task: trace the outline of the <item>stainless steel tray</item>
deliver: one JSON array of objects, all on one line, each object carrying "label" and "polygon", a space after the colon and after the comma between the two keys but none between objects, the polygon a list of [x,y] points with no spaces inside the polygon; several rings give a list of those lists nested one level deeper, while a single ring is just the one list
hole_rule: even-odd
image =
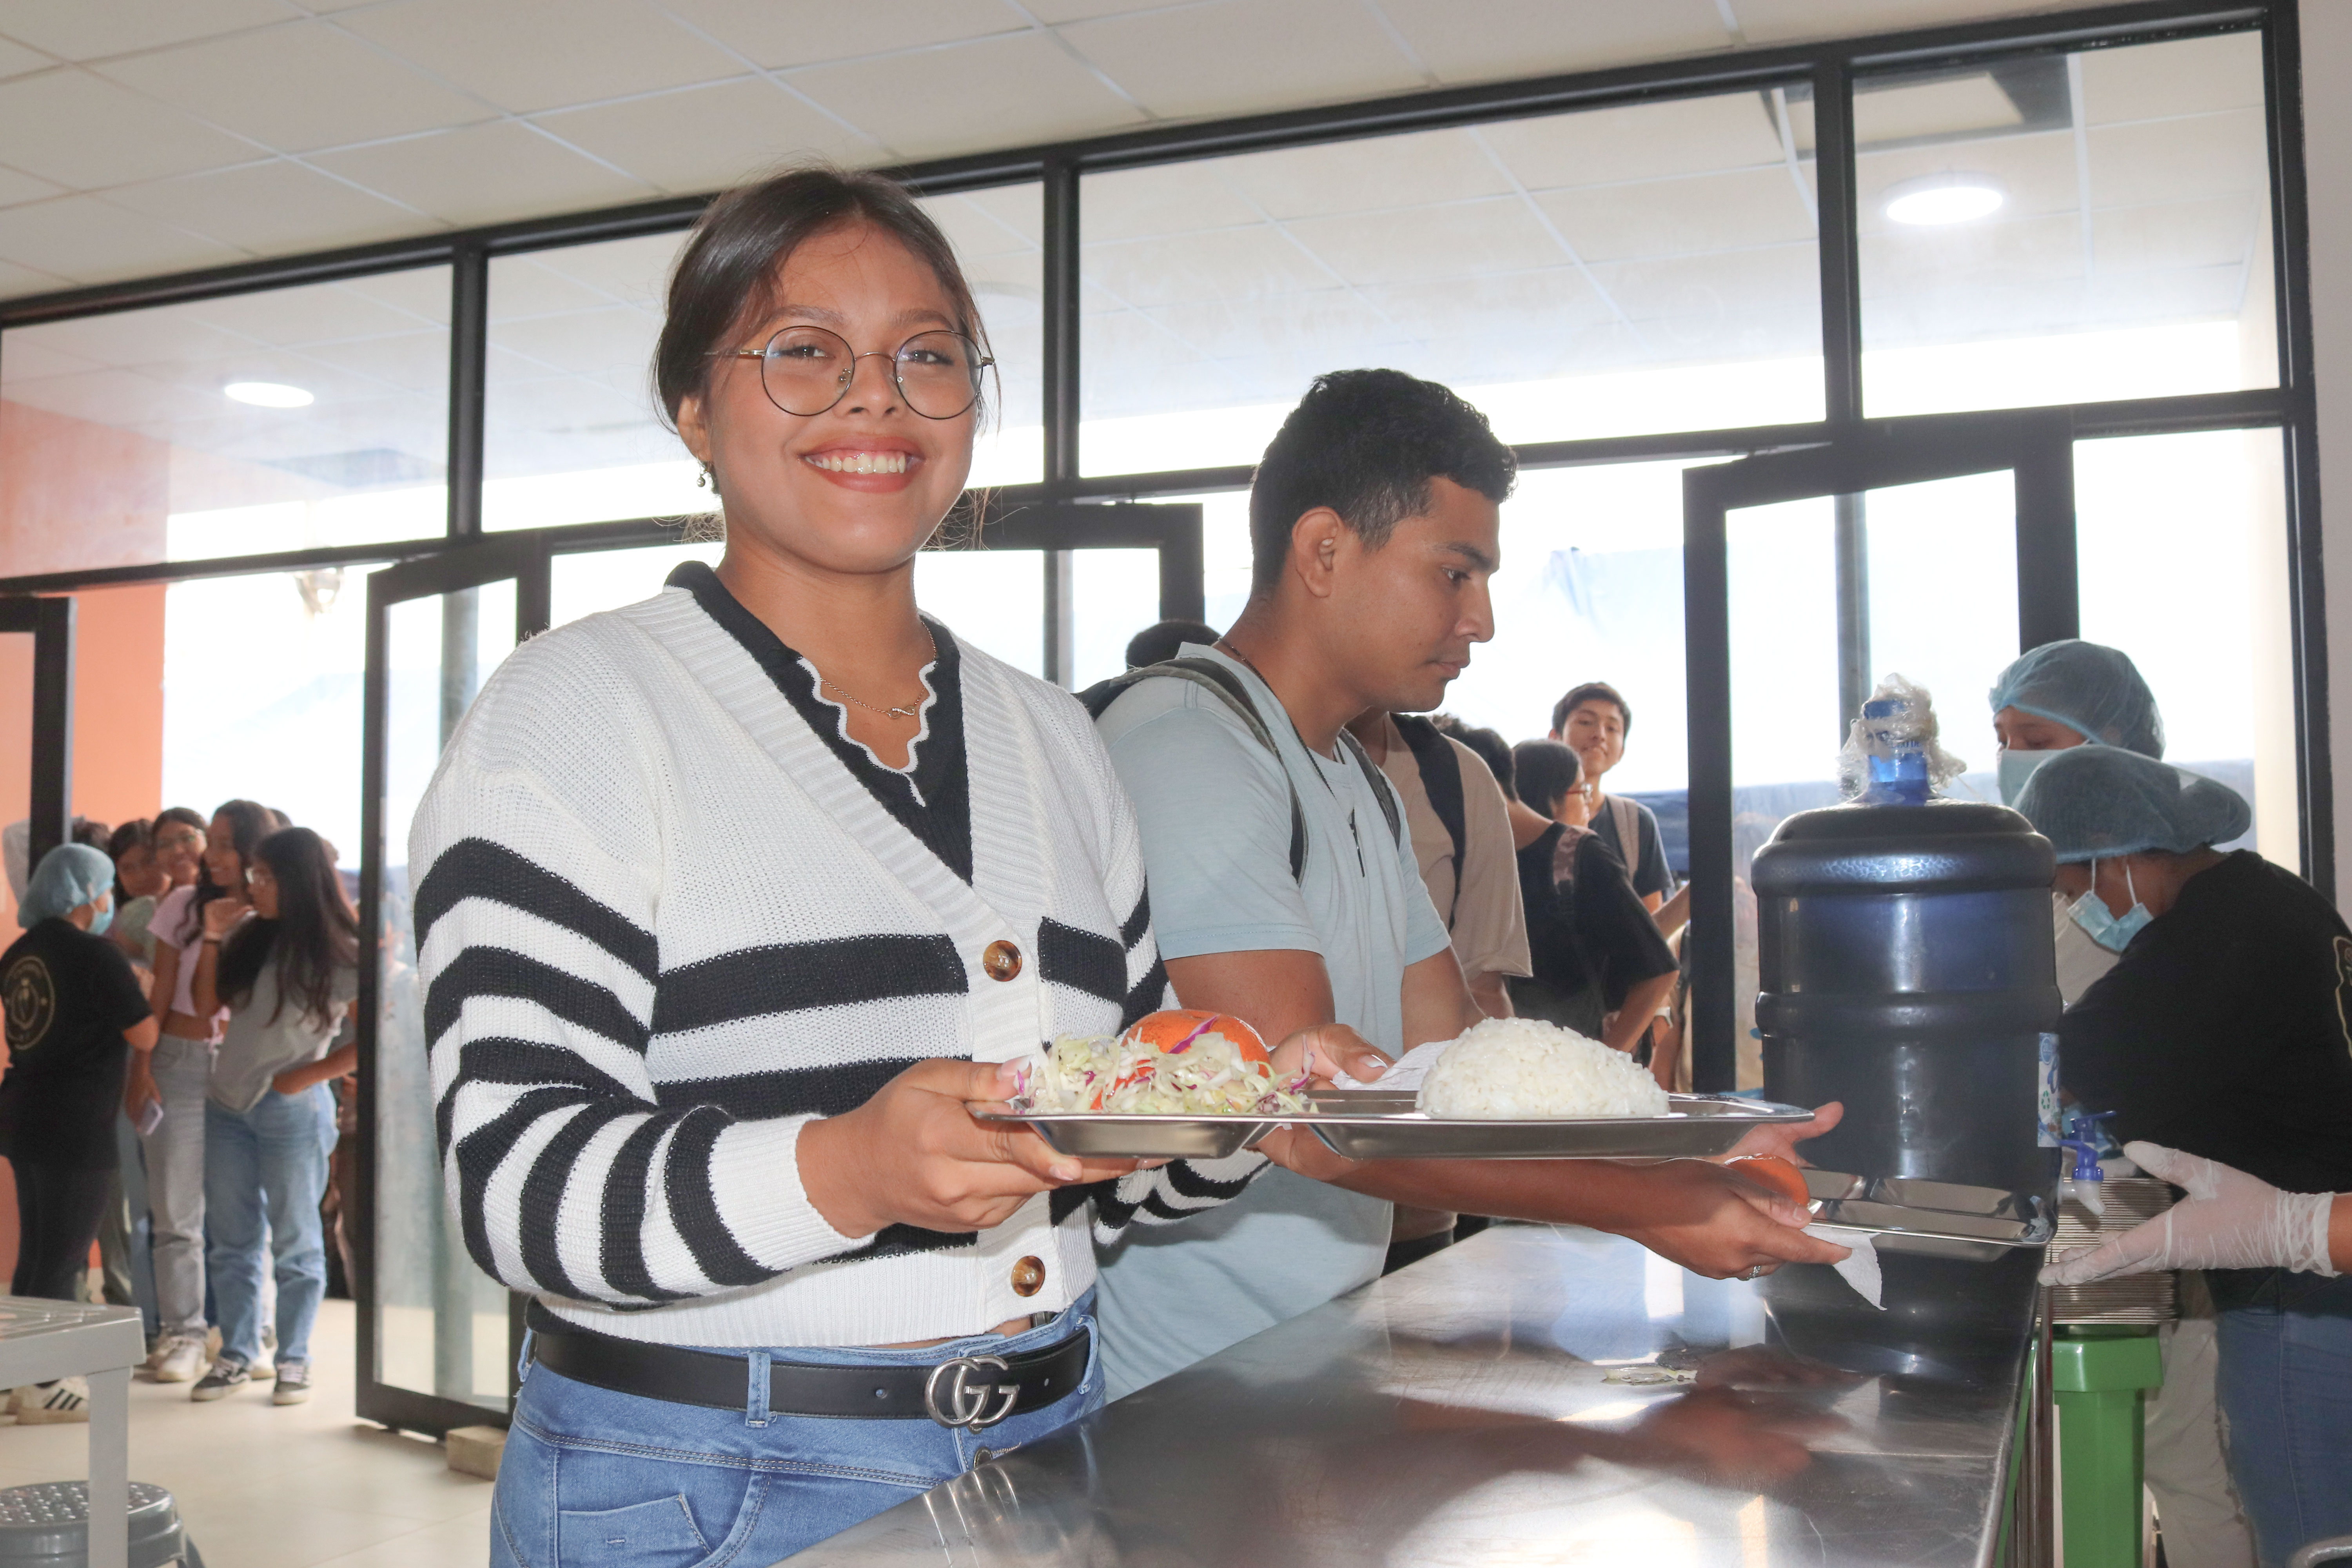
[{"label": "stainless steel tray", "polygon": [[1868,1232],[1878,1249],[1979,1262],[1993,1261],[2014,1248],[2045,1247],[2053,1237],[2053,1223],[2038,1194],[1904,1177],[1866,1178],[1809,1167],[1803,1171],[1819,1223]]},{"label": "stainless steel tray", "polygon": [[1111,1158],[1223,1157],[1253,1144],[1279,1122],[1306,1127],[1336,1152],[1351,1159],[1447,1158],[1506,1159],[1662,1158],[1712,1155],[1727,1152],[1754,1126],[1809,1121],[1811,1111],[1770,1102],[1727,1097],[1675,1095],[1665,1117],[1573,1120],[1433,1120],[1418,1112],[1412,1094],[1365,1089],[1324,1091],[1310,1098],[1313,1110],[1282,1117],[1146,1115],[1101,1112],[1024,1113],[1018,1110],[975,1110],[982,1121],[1026,1122],[1060,1152]]}]

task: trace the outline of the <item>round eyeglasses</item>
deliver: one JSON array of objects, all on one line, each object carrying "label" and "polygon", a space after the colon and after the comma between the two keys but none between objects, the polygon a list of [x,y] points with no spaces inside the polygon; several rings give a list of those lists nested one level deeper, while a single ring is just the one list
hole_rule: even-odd
[{"label": "round eyeglasses", "polygon": [[763,391],[773,405],[787,414],[808,418],[829,411],[845,396],[854,381],[859,359],[883,357],[908,408],[926,418],[944,421],[963,414],[978,401],[982,373],[993,363],[971,339],[952,331],[936,330],[917,333],[890,353],[857,354],[844,338],[826,329],[804,325],[782,328],[760,348],[715,351],[714,356],[758,360]]}]

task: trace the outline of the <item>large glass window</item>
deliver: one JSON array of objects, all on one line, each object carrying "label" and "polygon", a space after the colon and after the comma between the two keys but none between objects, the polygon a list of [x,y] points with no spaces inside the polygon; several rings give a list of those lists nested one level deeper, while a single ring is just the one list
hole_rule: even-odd
[{"label": "large glass window", "polygon": [[0,345],[0,562],[14,574],[433,537],[445,531],[449,269],[429,268],[339,283],[306,286],[11,329]]},{"label": "large glass window", "polygon": [[1089,474],[1143,472],[1255,461],[1284,414],[1319,372],[1388,365],[1450,384],[1487,411],[1507,440],[1526,441],[1820,418],[1822,410],[1812,176],[1791,139],[1784,93],[1749,91],[1103,173],[1085,179],[1080,200],[1084,384],[1080,463]]},{"label": "large glass window", "polygon": [[2244,33],[1862,79],[1855,100],[1866,402],[1872,415],[1889,415],[2226,391],[2277,384],[2268,163],[2260,36]]},{"label": "large glass window", "polygon": [[2085,441],[2075,447],[2082,635],[2129,653],[2151,687],[2167,726],[2167,760],[2231,785],[2254,806],[2254,834],[2239,843],[2293,870],[2302,870],[2294,762],[2296,752],[2283,447],[2279,433],[2262,429]]},{"label": "large glass window", "polygon": [[[687,236],[677,232],[497,258],[491,261],[485,444],[484,523],[489,531],[703,513],[714,509],[712,495],[696,484],[698,468],[663,421],[652,384],[652,359],[662,320],[667,279]],[[926,200],[922,205],[950,236],[971,283],[996,359],[998,381],[989,390],[995,411],[980,433],[971,482],[976,485],[1025,482],[1042,478],[1042,196],[1034,183]]]}]

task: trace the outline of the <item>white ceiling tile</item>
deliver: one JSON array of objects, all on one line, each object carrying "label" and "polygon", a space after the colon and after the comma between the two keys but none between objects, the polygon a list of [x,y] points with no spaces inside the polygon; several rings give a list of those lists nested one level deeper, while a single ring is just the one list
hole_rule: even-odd
[{"label": "white ceiling tile", "polygon": [[2099,205],[2187,200],[2236,192],[2267,192],[2269,181],[2268,148],[2263,117],[2258,110],[2242,110],[2170,121],[2093,128],[2088,134],[2093,196]]},{"label": "white ceiling tile", "polygon": [[[13,299],[68,287],[68,280],[56,275],[20,266],[12,262],[0,261],[0,298]],[[13,355],[16,351],[12,344],[8,352]]]},{"label": "white ceiling tile", "polygon": [[1426,209],[1402,224],[1393,214],[1359,215],[1297,220],[1285,226],[1308,250],[1352,283],[1375,284],[1456,277],[1468,273],[1518,270],[1560,265],[1568,257],[1526,203],[1516,197],[1476,199]]},{"label": "white ceiling tile", "polygon": [[435,221],[289,160],[272,162],[121,187],[108,193],[109,200],[255,254],[275,254],[365,243],[435,228]]},{"label": "white ceiling tile", "polygon": [[2024,13],[2067,9],[2072,0],[1728,0],[1746,39],[1751,45],[1780,44],[1797,40],[1860,36],[1993,18]]},{"label": "white ceiling tile", "polygon": [[785,162],[817,157],[849,162],[873,162],[880,149],[762,78],[753,78],[536,117],[550,132],[663,190],[684,194],[722,189]]},{"label": "white ceiling tile", "polygon": [[81,282],[106,281],[230,263],[247,258],[243,253],[89,196],[74,196],[0,210],[0,258]]},{"label": "white ceiling tile", "polygon": [[75,68],[68,68],[0,83],[0,144],[10,165],[73,188],[102,187],[250,161],[263,155],[261,149],[208,128],[173,109]]},{"label": "white ceiling tile", "polygon": [[1586,261],[1685,255],[1777,244],[1811,242],[1816,234],[1813,217],[1784,169],[1754,169],[1642,184],[1547,193],[1539,201],[1549,216]]},{"label": "white ceiling tile", "polygon": [[1193,161],[1087,175],[1082,178],[1079,208],[1082,233],[1086,245],[1261,223],[1260,214],[1244,196],[1220,176],[1223,162]]},{"label": "white ceiling tile", "polygon": [[[1855,163],[1861,232],[1867,234],[1895,227],[1884,213],[1887,194],[1894,186],[1926,176],[1957,173],[1989,176],[2000,186],[2006,198],[1999,220],[2078,210],[2081,197],[2071,132],[2060,132],[1949,142],[1861,153]],[[1956,231],[1938,227],[1926,231],[1930,237]]]},{"label": "white ceiling tile", "polygon": [[474,225],[646,199],[656,194],[649,185],[607,169],[518,123],[508,121],[316,155],[313,163],[451,224]]},{"label": "white ceiling tile", "polygon": [[490,296],[488,319],[494,345],[504,342],[503,333],[509,323],[613,307],[617,302],[610,292],[546,262],[569,257],[571,249],[595,248],[583,246],[552,253],[531,253],[491,258],[489,281]]},{"label": "white ceiling tile", "polygon": [[1530,190],[1571,187],[1781,163],[1784,151],[1759,94],[1742,92],[1641,104],[1505,122],[1479,128],[1478,132]]},{"label": "white ceiling tile", "polygon": [[22,75],[47,68],[56,63],[52,57],[0,37],[0,79]]},{"label": "white ceiling tile", "polygon": [[1276,103],[1297,105],[1401,91],[1425,85],[1427,79],[1358,0],[1288,0],[1277,6],[1260,0],[1228,0],[1224,4],[1073,23],[1059,29],[1071,45],[1153,113],[1172,118],[1242,112]]},{"label": "white ceiling tile", "polygon": [[[660,310],[669,269],[688,236],[682,231],[571,247],[492,261],[492,319],[501,314],[524,314],[534,309],[571,309],[618,301],[650,310]],[[509,304],[503,296],[508,267],[517,268],[517,302]]]},{"label": "white ceiling tile", "polygon": [[0,207],[63,194],[65,187],[9,168],[0,167]]},{"label": "white ceiling tile", "polygon": [[2263,102],[2263,72],[2259,33],[2239,33],[2218,37],[2184,39],[2141,47],[2088,51],[2081,58],[2087,117],[2094,124],[2156,118],[2234,108],[2260,109]]},{"label": "white ceiling tile", "polygon": [[1323,144],[1224,158],[1205,166],[1232,189],[1277,219],[1362,211],[1391,210],[1427,203],[1510,193],[1509,179],[1468,132],[1449,130]]},{"label": "white ceiling tile", "polygon": [[1052,25],[1146,10],[1171,9],[1171,0],[1026,0],[1026,9],[1042,22]]},{"label": "white ceiling tile", "polygon": [[1727,48],[1732,41],[1712,0],[1382,0],[1385,12],[1423,60],[1447,83],[1601,68]]},{"label": "white ceiling tile", "polygon": [[452,301],[452,273],[447,266],[430,266],[352,279],[336,286],[409,314],[425,322],[447,325]]},{"label": "white ceiling tile", "polygon": [[418,331],[421,325],[414,316],[330,283],[228,296],[180,307],[190,319],[257,342],[286,348],[339,345],[350,341]]},{"label": "white ceiling tile", "polygon": [[793,84],[827,109],[877,138],[899,154],[913,157],[1004,147],[1128,127],[1145,118],[1049,39],[1026,35],[873,60],[823,66],[794,73]]},{"label": "white ceiling tile", "polygon": [[1042,191],[1036,184],[1025,184],[1003,193],[984,193],[1001,199],[983,204],[978,193],[924,200],[920,205],[946,234],[961,261],[969,268],[983,262],[1010,261],[1011,268],[998,268],[1008,274],[1024,269],[1034,275],[1041,264]]},{"label": "white ceiling tile", "polygon": [[479,0],[406,0],[347,13],[340,22],[454,83],[517,113],[537,111],[745,74],[741,62],[636,0],[504,0],[487,5]]},{"label": "white ceiling tile", "polygon": [[972,39],[1026,29],[1027,24],[1005,0],[893,0],[888,5],[785,5],[772,0],[665,0],[667,11],[767,68],[786,68]]},{"label": "white ceiling tile", "polygon": [[295,17],[299,12],[282,0],[12,0],[0,13],[0,29],[12,38],[63,58],[85,60],[170,45]]},{"label": "white ceiling tile", "polygon": [[1336,288],[1342,280],[1316,257],[1287,239],[1271,225],[1088,247],[1083,259],[1087,278],[1130,306],[1142,307],[1258,299]]},{"label": "white ceiling tile", "polygon": [[410,67],[327,23],[304,21],[115,60],[99,68],[104,75],[132,89],[179,106],[217,125],[283,151],[300,152],[460,125],[495,117],[495,111],[475,100],[438,85]]}]

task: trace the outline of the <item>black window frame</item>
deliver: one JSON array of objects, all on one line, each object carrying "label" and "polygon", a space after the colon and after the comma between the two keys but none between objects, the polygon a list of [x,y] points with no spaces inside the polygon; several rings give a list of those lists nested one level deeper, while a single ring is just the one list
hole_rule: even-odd
[{"label": "black window frame", "polygon": [[[1079,196],[1084,174],[1618,105],[1805,83],[1814,100],[1825,418],[1808,423],[1528,443],[1517,448],[1526,468],[1746,456],[1826,442],[1865,426],[1851,87],[1862,72],[1963,64],[1990,56],[2109,47],[2248,31],[2263,38],[2270,148],[2279,378],[2275,388],[2061,405],[2075,439],[2234,428],[2279,428],[2284,442],[2299,816],[2305,875],[2325,895],[2335,896],[2331,779],[2298,26],[2295,0],[2221,5],[2145,1],[1752,49],[1142,130],[896,166],[887,171],[928,196],[1041,182],[1044,200],[1044,479],[992,491],[992,510],[1195,495],[1247,487],[1246,465],[1102,477],[1080,473]],[[0,359],[17,327],[441,265],[452,268],[447,526],[443,535],[404,542],[3,577],[0,595],[71,593],[82,588],[418,559],[480,537],[488,262],[494,258],[686,229],[710,195],[645,203],[0,300]],[[676,520],[635,519],[547,531],[563,548],[595,548],[677,538]]]}]

